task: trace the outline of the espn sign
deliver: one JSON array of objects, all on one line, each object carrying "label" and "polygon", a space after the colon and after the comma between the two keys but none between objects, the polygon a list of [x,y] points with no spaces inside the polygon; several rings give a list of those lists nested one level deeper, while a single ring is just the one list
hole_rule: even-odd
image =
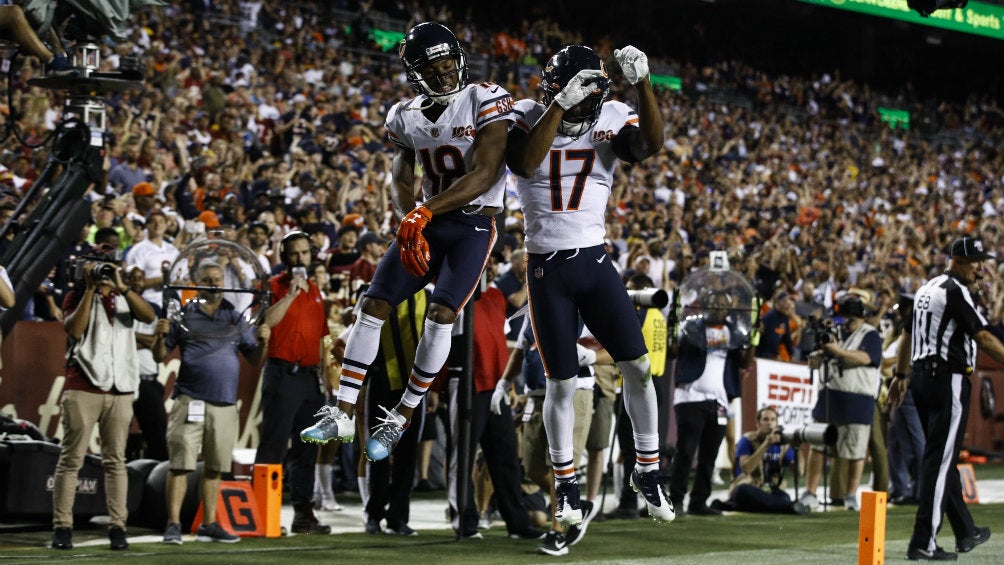
[{"label": "espn sign", "polygon": [[778,424],[785,427],[798,426],[812,422],[811,412],[817,400],[816,389],[812,382],[809,367],[803,364],[789,363],[757,358],[756,362],[757,374],[757,409],[766,406],[773,406],[778,410]]}]

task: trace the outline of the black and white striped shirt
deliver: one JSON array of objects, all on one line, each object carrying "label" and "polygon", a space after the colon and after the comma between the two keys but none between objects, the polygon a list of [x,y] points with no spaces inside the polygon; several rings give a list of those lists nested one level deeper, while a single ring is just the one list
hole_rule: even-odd
[{"label": "black and white striped shirt", "polygon": [[952,275],[945,273],[926,282],[915,294],[912,322],[912,362],[934,357],[947,362],[952,372],[967,374],[974,372],[976,358],[976,345],[972,336],[988,326],[988,322],[977,310],[968,288]]}]

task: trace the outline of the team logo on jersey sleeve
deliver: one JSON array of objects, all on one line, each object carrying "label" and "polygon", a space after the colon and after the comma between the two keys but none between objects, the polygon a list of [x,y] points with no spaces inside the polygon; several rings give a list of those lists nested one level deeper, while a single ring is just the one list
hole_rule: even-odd
[{"label": "team logo on jersey sleeve", "polygon": [[613,139],[615,135],[613,130],[594,130],[592,134],[592,142],[595,143],[609,141]]}]

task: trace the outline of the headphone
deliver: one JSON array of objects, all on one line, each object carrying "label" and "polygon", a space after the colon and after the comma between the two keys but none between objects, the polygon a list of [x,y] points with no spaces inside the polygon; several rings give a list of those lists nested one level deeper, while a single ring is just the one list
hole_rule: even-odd
[{"label": "headphone", "polygon": [[835,312],[845,317],[849,317],[866,318],[869,309],[865,304],[861,297],[853,294],[848,294],[839,300],[836,305]]},{"label": "headphone", "polygon": [[281,261],[285,264],[288,264],[287,253],[287,249],[291,242],[302,239],[308,241],[308,245],[310,242],[310,238],[304,231],[296,230],[288,233],[280,240],[279,251]]}]

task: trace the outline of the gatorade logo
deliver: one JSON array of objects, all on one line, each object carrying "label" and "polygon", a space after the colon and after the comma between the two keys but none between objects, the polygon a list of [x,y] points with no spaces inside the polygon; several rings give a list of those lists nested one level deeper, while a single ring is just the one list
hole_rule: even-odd
[{"label": "gatorade logo", "polygon": [[[260,514],[259,507],[251,484],[243,481],[222,481],[219,496],[217,503],[216,520],[225,529],[241,537],[258,537],[265,536],[265,523]],[[195,533],[203,521],[203,507],[201,503],[192,524],[192,532]]]}]

